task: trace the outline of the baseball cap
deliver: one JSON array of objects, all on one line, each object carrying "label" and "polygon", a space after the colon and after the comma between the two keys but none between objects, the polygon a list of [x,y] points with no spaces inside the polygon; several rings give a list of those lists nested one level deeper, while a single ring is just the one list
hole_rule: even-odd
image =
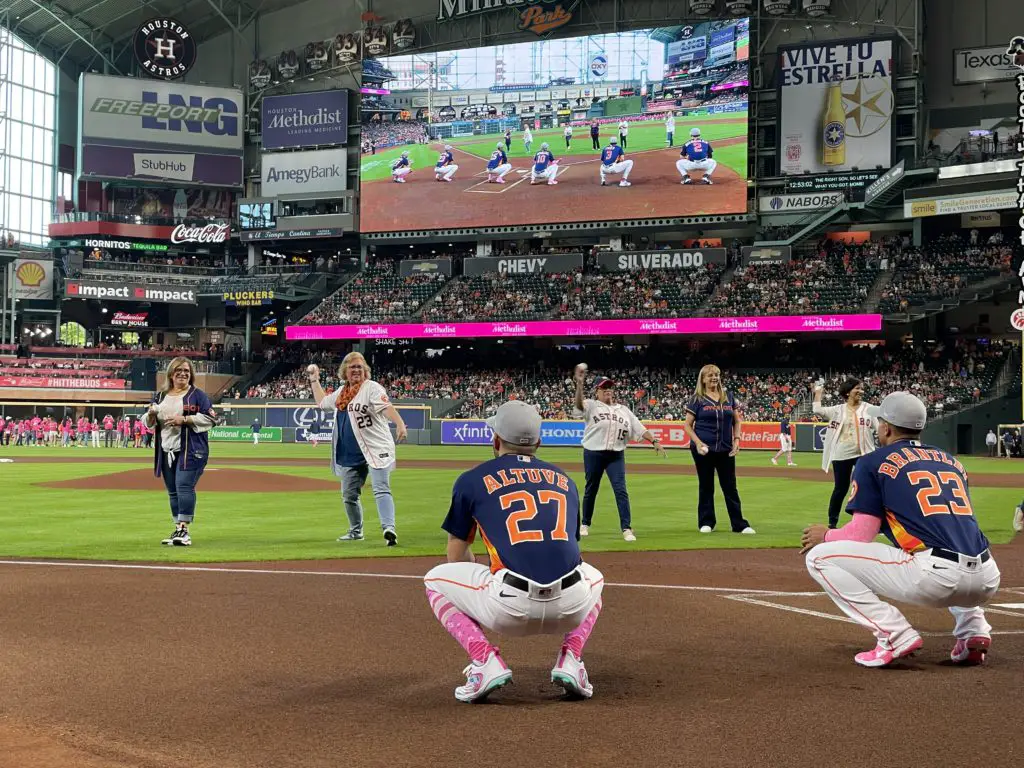
[{"label": "baseball cap", "polygon": [[539,443],[541,434],[541,418],[535,407],[519,400],[513,400],[505,403],[500,406],[494,416],[486,420],[487,425],[506,443],[523,446],[531,446]]},{"label": "baseball cap", "polygon": [[618,139],[614,136],[610,138],[609,141],[612,144],[616,144],[618,143]]},{"label": "baseball cap", "polygon": [[925,404],[916,396],[908,392],[895,392],[889,394],[882,400],[878,417],[890,424],[900,428],[917,431],[925,427],[927,419],[927,410]]},{"label": "baseball cap", "polygon": [[616,382],[610,378],[601,376],[603,377],[598,377],[595,381],[595,389],[601,389],[615,386]]},{"label": "baseball cap", "polygon": [[700,130],[697,128],[692,128],[690,132],[690,135],[695,137],[700,135]]}]

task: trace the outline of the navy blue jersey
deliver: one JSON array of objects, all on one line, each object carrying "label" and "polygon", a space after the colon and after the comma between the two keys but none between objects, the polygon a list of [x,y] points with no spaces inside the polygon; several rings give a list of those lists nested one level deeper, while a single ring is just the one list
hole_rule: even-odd
[{"label": "navy blue jersey", "polygon": [[732,450],[734,437],[734,415],[738,409],[734,396],[727,392],[724,402],[717,402],[705,397],[692,399],[685,407],[685,411],[694,415],[694,432],[708,447],[710,452],[728,452]]},{"label": "navy blue jersey", "polygon": [[787,417],[780,420],[780,434],[786,435],[790,435],[790,422]]},{"label": "navy blue jersey", "polygon": [[979,555],[988,548],[988,541],[978,526],[969,496],[966,471],[958,460],[944,451],[912,440],[901,440],[891,445],[879,448],[860,458],[855,466],[851,495],[847,507],[847,512],[868,514],[882,519],[882,531],[894,545],[909,553],[937,547],[971,556]]},{"label": "navy blue jersey", "polygon": [[497,149],[491,153],[492,154],[487,165],[487,170],[493,170],[500,166],[507,163],[507,155],[503,150]]},{"label": "navy blue jersey", "polygon": [[435,165],[439,168],[454,164],[454,157],[452,151],[442,151],[439,155],[438,159]]},{"label": "navy blue jersey", "polygon": [[552,153],[547,150],[542,150],[535,154],[533,161],[534,163],[534,170],[538,173],[546,170],[555,159]]},{"label": "navy blue jersey", "polygon": [[692,161],[700,161],[712,156],[712,150],[710,144],[706,141],[699,138],[694,138],[682,148],[680,155]]},{"label": "navy blue jersey", "polygon": [[575,569],[582,561],[579,548],[579,496],[575,483],[558,467],[533,457],[508,454],[484,463],[462,474],[454,484],[451,505],[442,528],[455,537],[472,542],[478,529],[490,558],[490,570],[495,573],[505,568],[539,584],[550,584]]},{"label": "navy blue jersey", "polygon": [[618,162],[620,158],[625,154],[622,148],[617,145],[611,145],[611,144],[602,149],[601,161],[604,166],[610,166]]}]

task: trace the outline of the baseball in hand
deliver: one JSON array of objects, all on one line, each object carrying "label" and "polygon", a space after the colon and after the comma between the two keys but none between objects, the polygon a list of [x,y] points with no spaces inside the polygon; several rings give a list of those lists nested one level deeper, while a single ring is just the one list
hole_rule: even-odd
[{"label": "baseball in hand", "polygon": [[701,455],[707,455],[709,451],[709,449],[707,445],[702,445],[697,448],[699,454]]},{"label": "baseball in hand", "polygon": [[317,376],[319,375],[319,370],[318,366],[314,364],[310,364],[306,369],[307,373],[310,377]]}]

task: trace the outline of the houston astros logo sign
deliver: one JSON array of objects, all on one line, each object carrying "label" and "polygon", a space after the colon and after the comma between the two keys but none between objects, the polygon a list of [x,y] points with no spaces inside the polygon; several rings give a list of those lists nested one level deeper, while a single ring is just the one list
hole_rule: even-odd
[{"label": "houston astros logo sign", "polygon": [[152,77],[167,80],[173,80],[184,76],[196,62],[197,46],[195,40],[186,28],[177,21],[167,18],[154,18],[141,25],[135,33],[134,42],[134,50],[136,58],[143,70]]}]

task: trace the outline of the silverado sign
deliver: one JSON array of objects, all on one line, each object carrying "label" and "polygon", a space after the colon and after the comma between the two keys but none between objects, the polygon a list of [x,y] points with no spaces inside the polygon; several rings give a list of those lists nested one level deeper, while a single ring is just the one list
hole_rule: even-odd
[{"label": "silverado sign", "polygon": [[519,11],[518,29],[533,32],[538,35],[544,35],[568,23],[573,17],[573,13],[581,0],[438,0],[438,9],[437,21],[442,22],[460,19],[479,14],[511,8]]}]

